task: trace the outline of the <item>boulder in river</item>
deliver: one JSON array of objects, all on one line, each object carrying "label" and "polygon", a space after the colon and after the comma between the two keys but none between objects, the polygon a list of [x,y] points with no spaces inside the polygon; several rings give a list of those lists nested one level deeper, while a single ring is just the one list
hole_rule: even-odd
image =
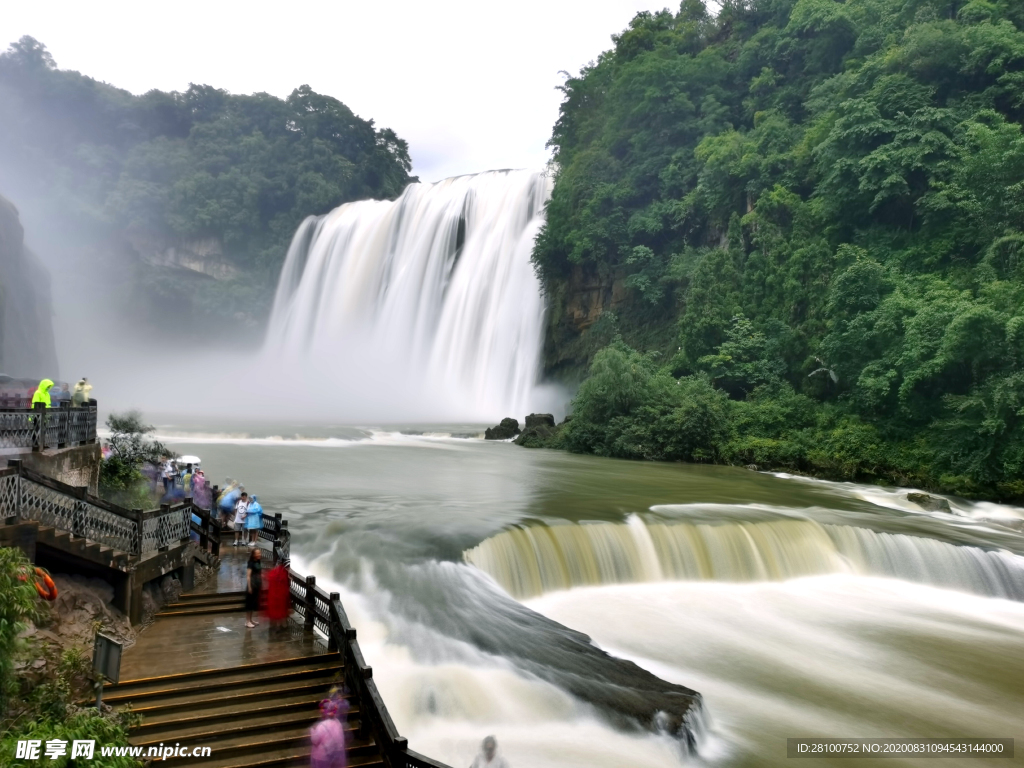
[{"label": "boulder in river", "polygon": [[928,511],[937,511],[951,513],[952,511],[947,500],[943,498],[933,496],[923,493],[912,492],[907,494],[907,500],[914,503]]},{"label": "boulder in river", "polygon": [[485,430],[485,439],[490,440],[508,440],[513,438],[520,434],[519,422],[516,419],[508,417],[501,420],[499,425]]},{"label": "boulder in river", "polygon": [[542,426],[555,427],[555,420],[552,414],[538,414],[534,413],[526,416],[525,423],[525,429],[528,430],[533,427],[540,427]]},{"label": "boulder in river", "polygon": [[550,414],[530,414],[526,419],[526,426],[522,433],[515,441],[517,445],[528,447],[548,447],[548,441],[557,433],[558,429],[555,425],[554,417]]}]

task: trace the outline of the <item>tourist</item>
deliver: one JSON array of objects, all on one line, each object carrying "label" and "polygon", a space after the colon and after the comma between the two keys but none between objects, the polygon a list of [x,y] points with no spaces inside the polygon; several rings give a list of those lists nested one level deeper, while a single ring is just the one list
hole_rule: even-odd
[{"label": "tourist", "polygon": [[346,768],[347,762],[344,726],[338,718],[338,707],[335,701],[329,698],[322,701],[320,705],[322,718],[311,730],[310,737],[312,746],[311,755],[311,768]]},{"label": "tourist", "polygon": [[481,751],[476,757],[469,768],[509,768],[509,765],[503,756],[497,755],[497,743],[494,736],[488,736],[482,741]]},{"label": "tourist", "polygon": [[286,629],[288,618],[290,614],[290,578],[288,570],[288,561],[281,557],[268,575],[268,580],[266,611],[271,630],[276,631]]},{"label": "tourist", "polygon": [[193,468],[192,464],[187,464],[183,475],[182,476],[182,488],[185,498],[194,498],[192,492],[193,472]]},{"label": "tourist", "polygon": [[76,383],[72,398],[72,403],[73,407],[81,407],[88,404],[91,396],[92,385],[88,384],[87,378],[83,377]]},{"label": "tourist", "polygon": [[250,554],[247,564],[246,577],[245,607],[247,614],[246,627],[251,629],[258,625],[258,621],[254,620],[254,612],[258,612],[260,605],[260,599],[262,587],[261,568],[261,548],[255,548]]},{"label": "tourist", "polygon": [[53,387],[54,383],[51,379],[42,379],[36,389],[33,395],[30,407],[34,408],[37,403],[43,403],[47,409],[51,407],[50,389]]},{"label": "tourist", "polygon": [[59,390],[56,384],[51,390],[51,400],[54,407],[61,407],[64,400],[65,401],[70,401],[71,395],[67,384],[65,384]]},{"label": "tourist", "polygon": [[229,530],[234,512],[235,505],[243,490],[239,484],[229,478],[226,481],[227,485],[218,498],[217,502],[221,519],[222,529]]},{"label": "tourist", "polygon": [[165,455],[162,460],[161,467],[161,474],[163,483],[165,497],[170,493],[174,486],[174,479],[175,471],[174,464],[170,457]]},{"label": "tourist", "polygon": [[248,545],[250,548],[258,546],[258,537],[259,533],[262,529],[262,515],[263,511],[262,507],[259,503],[257,498],[254,494],[250,499],[246,512],[245,527],[248,533],[249,541]]},{"label": "tourist", "polygon": [[193,499],[196,505],[205,510],[212,510],[211,505],[211,490],[201,469],[197,469],[193,472],[192,479],[192,493]]},{"label": "tourist", "polygon": [[244,527],[248,508],[248,496],[246,492],[242,491],[235,505],[235,511],[233,524],[233,528],[235,535],[234,544],[235,548],[241,544],[242,531]]}]

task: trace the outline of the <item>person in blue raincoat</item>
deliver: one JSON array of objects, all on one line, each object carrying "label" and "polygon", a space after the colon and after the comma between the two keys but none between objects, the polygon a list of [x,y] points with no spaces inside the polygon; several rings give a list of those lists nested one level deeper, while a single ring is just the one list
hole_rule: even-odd
[{"label": "person in blue raincoat", "polygon": [[236,482],[228,479],[226,487],[218,498],[217,503],[223,530],[229,530],[233,519],[236,503],[244,489]]},{"label": "person in blue raincoat", "polygon": [[249,540],[248,547],[253,548],[257,546],[257,541],[259,533],[262,528],[262,508],[258,501],[257,497],[254,495],[250,497],[250,502],[247,510],[245,522],[245,527],[249,535]]}]

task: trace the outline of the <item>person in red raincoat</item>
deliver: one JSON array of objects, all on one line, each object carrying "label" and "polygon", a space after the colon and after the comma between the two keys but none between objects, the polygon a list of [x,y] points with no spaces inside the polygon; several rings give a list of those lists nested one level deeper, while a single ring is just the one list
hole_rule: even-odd
[{"label": "person in red raincoat", "polygon": [[266,614],[272,629],[278,630],[285,629],[290,612],[290,580],[288,568],[288,561],[281,558],[267,576]]}]

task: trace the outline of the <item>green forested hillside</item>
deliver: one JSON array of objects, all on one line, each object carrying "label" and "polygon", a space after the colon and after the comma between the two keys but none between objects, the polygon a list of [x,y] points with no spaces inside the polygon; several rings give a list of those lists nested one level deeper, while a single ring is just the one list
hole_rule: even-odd
[{"label": "green forested hillside", "polygon": [[[749,463],[840,477],[914,483],[961,494],[1024,498],[1024,28],[1024,3],[1011,0],[731,0],[713,17],[699,0],[684,0],[678,13],[639,14],[599,60],[565,83],[563,108],[552,137],[557,173],[547,224],[534,255],[553,307],[547,358],[563,370],[593,362],[576,399],[574,417],[558,439],[572,449],[616,456]],[[578,283],[619,284],[622,297],[585,331],[568,312]]]},{"label": "green forested hillside", "polygon": [[134,287],[151,296],[162,294],[180,308],[195,300],[197,311],[235,311],[230,299],[265,302],[272,290],[291,236],[304,216],[324,213],[343,202],[362,198],[395,198],[409,182],[410,158],[405,140],[355,115],[341,101],[300,86],[285,100],[267,94],[235,95],[207,85],[191,85],[185,93],[153,91],[138,96],[72,71],[58,69],[44,45],[26,36],[0,55],[0,188],[46,207],[56,227],[78,242],[109,248],[130,240],[173,244],[203,238],[216,238],[237,276],[228,286],[184,281],[159,269],[141,269]]}]

